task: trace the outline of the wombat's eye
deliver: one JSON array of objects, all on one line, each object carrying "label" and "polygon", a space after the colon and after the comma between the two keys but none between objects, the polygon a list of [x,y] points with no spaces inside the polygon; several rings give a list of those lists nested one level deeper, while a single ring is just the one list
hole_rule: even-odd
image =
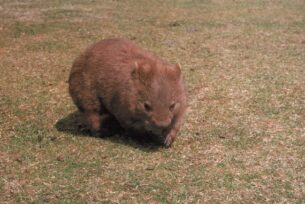
[{"label": "wombat's eye", "polygon": [[172,111],[173,111],[176,105],[176,103],[174,102],[170,105],[169,110]]},{"label": "wombat's eye", "polygon": [[148,102],[144,102],[144,107],[147,112],[153,111],[152,110],[152,108],[150,103]]}]

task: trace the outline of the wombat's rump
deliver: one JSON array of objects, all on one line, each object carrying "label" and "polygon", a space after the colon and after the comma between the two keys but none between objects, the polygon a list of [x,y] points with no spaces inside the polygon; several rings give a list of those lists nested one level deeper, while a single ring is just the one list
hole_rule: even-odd
[{"label": "wombat's rump", "polygon": [[127,130],[135,131],[143,135],[150,135],[161,138],[166,146],[170,146],[174,140],[179,129],[182,124],[186,108],[186,95],[181,72],[180,65],[172,65],[162,60],[153,54],[137,46],[131,41],[124,39],[107,39],[94,44],[90,47],[74,61],[70,75],[69,82],[69,89],[71,97],[81,113],[82,113],[87,124],[93,134],[103,134],[104,129],[101,125],[105,119],[110,118],[117,120],[121,127]]}]

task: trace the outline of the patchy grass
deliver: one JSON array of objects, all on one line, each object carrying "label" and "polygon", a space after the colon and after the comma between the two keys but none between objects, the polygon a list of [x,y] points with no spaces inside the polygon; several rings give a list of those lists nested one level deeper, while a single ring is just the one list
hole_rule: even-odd
[{"label": "patchy grass", "polygon": [[[32,0],[24,2],[14,0],[0,2],[0,67],[1,71],[0,86],[0,201],[6,203],[48,202],[53,203],[103,203],[296,203],[305,203],[305,42],[305,3],[301,0],[284,1],[249,0],[233,1],[213,0],[197,1],[174,0],[158,1],[85,1],[79,0],[57,1],[40,1]],[[186,122],[174,146],[170,149],[164,149],[151,144],[120,136],[103,139],[90,137],[86,131],[80,132],[77,128],[77,114],[67,91],[67,80],[72,61],[88,45],[100,39],[120,36],[129,38],[172,62],[181,62],[189,93],[189,110]]]},{"label": "patchy grass", "polygon": [[13,27],[13,36],[17,38],[23,35],[35,35],[43,33],[46,33],[48,30],[48,26],[45,24],[29,24],[29,25],[25,23],[17,22],[16,23]]},{"label": "patchy grass", "polygon": [[40,42],[36,42],[28,45],[26,47],[29,51],[38,52],[40,51],[45,52],[54,52],[63,51],[69,49],[68,45],[63,42],[49,41],[44,41]]}]

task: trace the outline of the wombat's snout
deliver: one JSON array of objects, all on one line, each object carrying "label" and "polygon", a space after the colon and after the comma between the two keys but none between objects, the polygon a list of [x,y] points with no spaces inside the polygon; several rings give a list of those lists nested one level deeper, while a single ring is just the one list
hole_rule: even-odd
[{"label": "wombat's snout", "polygon": [[170,118],[169,119],[163,120],[162,121],[152,120],[150,122],[148,121],[144,122],[146,123],[145,128],[146,126],[146,130],[150,131],[155,134],[158,135],[163,135],[163,133],[167,131],[170,126],[170,125],[172,121]]},{"label": "wombat's snout", "polygon": [[154,125],[158,128],[160,129],[164,129],[168,128],[171,123],[171,119],[170,118],[162,121],[154,121]]},{"label": "wombat's snout", "polygon": [[153,129],[162,133],[163,132],[169,128],[171,124],[172,120],[171,118],[167,118],[167,119],[159,121],[155,120],[152,121],[152,125],[151,123]]}]

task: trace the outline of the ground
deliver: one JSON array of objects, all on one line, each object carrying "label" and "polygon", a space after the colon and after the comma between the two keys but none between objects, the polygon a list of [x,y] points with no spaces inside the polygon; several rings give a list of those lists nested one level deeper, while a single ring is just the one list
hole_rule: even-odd
[{"label": "ground", "polygon": [[[0,5],[0,171],[0,203],[204,203],[305,203],[305,2],[301,0],[187,0],[125,1],[73,0],[61,1],[31,0],[27,1],[1,0]],[[90,44],[107,37],[125,37],[150,50],[171,62],[181,64],[189,95],[189,108],[185,123],[173,147],[169,149],[119,136],[104,139],[92,137],[83,131],[79,131],[76,122],[78,115],[67,91],[67,81],[72,62],[76,56]]]}]

